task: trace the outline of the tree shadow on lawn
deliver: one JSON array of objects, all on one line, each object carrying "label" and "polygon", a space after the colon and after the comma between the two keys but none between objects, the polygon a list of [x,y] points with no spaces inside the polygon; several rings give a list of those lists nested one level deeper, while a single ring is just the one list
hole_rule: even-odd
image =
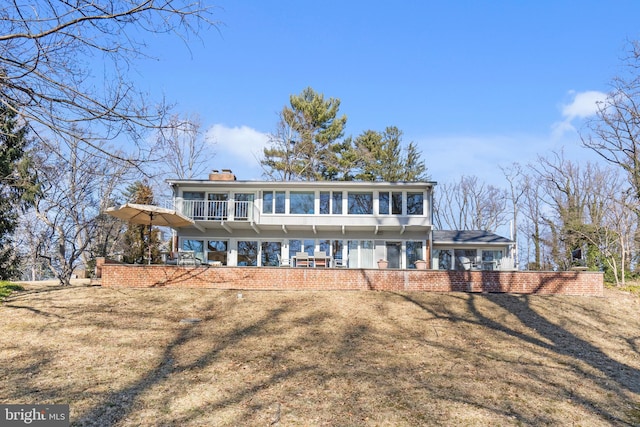
[{"label": "tree shadow on lawn", "polygon": [[[467,309],[474,319],[464,318],[450,311],[439,312],[410,295],[396,293],[401,297],[426,311],[435,317],[456,322],[464,322],[493,329],[534,346],[577,361],[583,362],[602,374],[602,377],[587,371],[578,364],[570,366],[585,378],[596,384],[603,390],[618,396],[619,401],[628,401],[629,397],[625,392],[640,394],[640,371],[636,368],[625,364],[610,357],[600,349],[563,328],[551,322],[533,309],[530,302],[532,296],[509,294],[488,294],[480,295],[471,293],[467,294]],[[478,304],[482,298],[504,309],[518,318],[522,324],[535,329],[542,339],[521,332],[505,324],[494,320],[482,314]],[[567,390],[572,400],[586,408],[590,412],[598,415],[608,422],[614,422],[629,425],[628,421],[621,419],[603,407],[582,397],[572,394],[572,390]],[[545,383],[550,379],[537,378]],[[576,389],[581,386],[576,384]]]},{"label": "tree shadow on lawn", "polygon": [[[287,310],[281,307],[269,311],[266,316],[244,327],[230,331],[227,335],[217,338],[214,346],[205,353],[192,362],[175,367],[174,363],[185,344],[198,335],[199,323],[185,323],[174,339],[167,345],[156,367],[130,386],[114,391],[103,398],[101,402],[79,417],[72,425],[92,425],[103,426],[114,425],[123,420],[134,411],[136,403],[144,392],[168,380],[173,376],[193,370],[203,369],[215,361],[217,357],[222,351],[239,343],[247,338],[261,333],[266,325],[276,322]],[[254,386],[236,394],[231,398],[207,406],[207,413],[222,408],[228,405],[242,401],[245,397],[259,390],[263,386]],[[301,372],[304,368],[283,371],[271,377],[267,383],[274,383]],[[160,405],[167,405],[174,397],[169,390]],[[209,306],[203,312],[213,312],[214,306]],[[215,321],[215,318],[204,318],[202,322]],[[188,418],[183,418],[182,422],[192,421]],[[180,425],[180,420],[176,419],[174,424]]]}]

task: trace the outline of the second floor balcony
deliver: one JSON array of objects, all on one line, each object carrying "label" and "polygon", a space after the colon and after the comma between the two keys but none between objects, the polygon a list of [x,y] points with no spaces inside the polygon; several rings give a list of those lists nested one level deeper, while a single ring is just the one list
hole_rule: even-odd
[{"label": "second floor balcony", "polygon": [[431,227],[431,219],[426,215],[410,215],[390,214],[382,215],[377,213],[365,214],[329,214],[309,213],[303,214],[284,212],[286,213],[262,213],[256,201],[225,200],[221,201],[207,200],[191,200],[175,199],[169,206],[195,221],[205,228],[214,228],[221,227],[230,230],[230,228],[245,228],[252,227],[257,231],[257,227],[278,228],[283,230],[299,228],[331,227],[336,229],[347,227],[370,227],[376,234],[379,230],[390,229],[403,231],[407,227]]}]

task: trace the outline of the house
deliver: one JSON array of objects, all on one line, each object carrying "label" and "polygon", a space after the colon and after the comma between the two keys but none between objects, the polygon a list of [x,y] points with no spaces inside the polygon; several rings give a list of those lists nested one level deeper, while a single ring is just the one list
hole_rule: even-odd
[{"label": "house", "polygon": [[427,259],[427,268],[466,269],[503,269],[514,265],[508,262],[512,241],[487,233],[433,231],[433,193],[436,182],[264,181],[239,181],[230,170],[213,170],[208,180],[167,180],[173,191],[172,207],[194,220],[194,225],[175,230],[174,241],[179,250],[191,253],[199,263],[230,266],[295,266],[361,268],[378,268],[378,260],[386,260],[387,268],[412,269]]}]

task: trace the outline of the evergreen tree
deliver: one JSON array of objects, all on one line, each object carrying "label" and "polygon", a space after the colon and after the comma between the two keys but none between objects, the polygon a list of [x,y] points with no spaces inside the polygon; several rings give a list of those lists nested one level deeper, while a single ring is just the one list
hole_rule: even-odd
[{"label": "evergreen tree", "polygon": [[[158,262],[160,255],[160,238],[158,229],[153,229],[149,232],[149,227],[145,225],[129,223],[128,227],[124,235],[123,261],[127,263],[142,263],[148,256],[150,245],[152,262]],[[154,198],[153,191],[149,185],[143,182],[138,181],[128,187],[126,193],[127,202],[141,204],[154,204]]]},{"label": "evergreen tree", "polygon": [[347,119],[346,115],[338,117],[340,100],[332,98],[325,100],[324,95],[319,94],[309,87],[304,90],[300,95],[291,95],[290,100],[290,107],[285,106],[281,112],[277,132],[271,136],[271,147],[265,148],[261,162],[265,175],[275,180],[304,180],[311,181],[337,179],[344,173],[340,166],[339,156],[344,147],[339,140],[342,136]]},{"label": "evergreen tree", "polygon": [[17,119],[17,113],[6,104],[4,100],[0,99],[0,279],[16,278],[19,274],[19,259],[13,243],[13,234],[16,228],[20,211],[31,204],[37,188],[31,166],[30,158],[26,152],[28,128],[27,124],[20,124]]},{"label": "evergreen tree", "polygon": [[402,144],[402,132],[396,126],[389,126],[382,133],[371,130],[365,131],[355,139],[350,157],[354,159],[354,168],[353,172],[355,180],[365,181],[414,182],[428,179],[425,163],[421,158],[421,154],[413,142],[403,149]]}]

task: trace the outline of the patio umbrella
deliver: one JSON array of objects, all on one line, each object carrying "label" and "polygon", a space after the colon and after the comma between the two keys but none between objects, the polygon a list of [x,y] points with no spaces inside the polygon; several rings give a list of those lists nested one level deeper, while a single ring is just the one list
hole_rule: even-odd
[{"label": "patio umbrella", "polygon": [[[151,236],[152,226],[167,226],[173,228],[179,228],[196,224],[193,220],[174,210],[151,205],[127,203],[119,207],[112,207],[105,210],[106,213],[113,216],[132,223],[145,225],[149,225],[149,236]],[[151,262],[151,245],[149,240],[149,265]]]}]

